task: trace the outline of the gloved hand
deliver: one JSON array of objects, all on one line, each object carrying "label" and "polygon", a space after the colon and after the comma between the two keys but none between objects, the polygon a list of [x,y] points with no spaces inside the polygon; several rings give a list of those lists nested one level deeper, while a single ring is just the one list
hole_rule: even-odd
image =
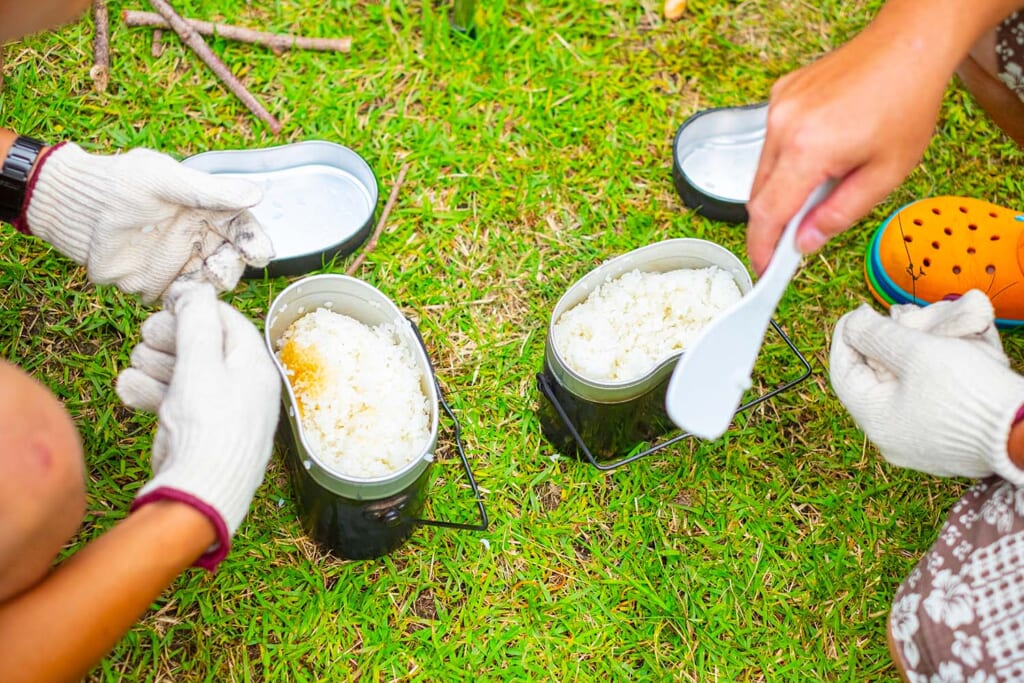
[{"label": "gloved hand", "polygon": [[272,243],[248,208],[262,200],[262,189],[248,181],[209,174],[186,167],[168,156],[145,148],[110,156],[89,154],[73,143],[64,143],[43,154],[34,172],[24,210],[14,225],[52,244],[58,251],[87,268],[89,280],[100,285],[111,283],[127,293],[138,293],[146,303],[158,299],[176,278],[209,282],[221,291],[234,288],[247,265],[264,267],[274,255]]},{"label": "gloved hand", "polygon": [[972,342],[981,350],[1003,365],[1009,368],[1009,360],[1005,354],[995,321],[994,307],[986,295],[979,290],[973,289],[954,300],[944,300],[925,306],[919,306],[914,304],[892,305],[889,311],[891,318],[900,325],[935,335],[957,338]]},{"label": "gloved hand", "polygon": [[897,308],[889,319],[865,305],[842,317],[834,329],[830,358],[830,378],[834,391],[863,431],[890,463],[940,476],[984,477],[994,473],[1017,485],[1024,485],[1024,472],[1010,461],[1006,446],[1013,419],[1024,402],[1024,378],[1011,371],[998,339],[989,302],[979,291],[952,302],[940,302],[924,308]]},{"label": "gloved hand", "polygon": [[158,412],[159,421],[152,452],[153,477],[141,490],[132,506],[133,510],[150,502],[169,499],[189,503],[206,515],[217,530],[218,543],[195,564],[212,570],[229,551],[230,539],[244,519],[255,492],[262,481],[272,449],[279,408],[281,380],[259,333],[248,319],[226,303],[217,300],[213,289],[206,284],[191,287],[175,299],[174,310],[155,313],[143,326],[143,341],[132,353],[132,365],[118,377],[117,392],[127,406]]}]

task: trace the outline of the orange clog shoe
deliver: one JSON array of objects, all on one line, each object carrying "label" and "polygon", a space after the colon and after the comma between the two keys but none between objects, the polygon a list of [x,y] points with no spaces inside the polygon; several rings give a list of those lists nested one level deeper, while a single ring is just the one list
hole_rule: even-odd
[{"label": "orange clog shoe", "polygon": [[870,290],[877,300],[885,306],[895,303],[929,304],[976,288],[985,292],[993,303],[999,327],[1005,329],[1024,326],[1024,214],[979,199],[945,196],[920,200],[906,205],[895,212],[878,228],[870,243],[865,266],[865,276]]}]

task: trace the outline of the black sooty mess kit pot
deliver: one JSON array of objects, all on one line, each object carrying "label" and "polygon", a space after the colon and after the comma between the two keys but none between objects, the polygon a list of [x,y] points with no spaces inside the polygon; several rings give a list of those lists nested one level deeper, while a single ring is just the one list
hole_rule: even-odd
[{"label": "black sooty mess kit pot", "polygon": [[643,272],[665,272],[681,269],[695,269],[716,266],[731,274],[743,295],[753,286],[748,271],[734,254],[720,245],[702,239],[678,238],[651,244],[611,259],[588,273],[569,288],[557,303],[549,322],[542,370],[537,377],[540,395],[538,415],[544,437],[563,455],[580,458],[585,447],[596,460],[607,460],[624,455],[638,446],[675,429],[665,410],[665,395],[672,371],[681,354],[677,353],[666,358],[643,376],[625,381],[600,381],[584,377],[570,367],[555,343],[554,326],[565,312],[586,300],[600,285],[635,270]]},{"label": "black sooty mess kit pot", "polygon": [[[417,527],[423,524],[485,531],[487,522],[477,488],[460,443],[459,451],[473,490],[477,495],[482,524],[476,525],[439,522],[421,517],[429,493],[437,441],[440,405],[454,418],[443,399],[422,339],[415,327],[388,297],[368,283],[345,275],[324,274],[311,276],[294,282],[276,297],[267,314],[265,329],[266,342],[283,378],[282,409],[276,438],[288,468],[302,526],[312,539],[324,549],[342,559],[370,559],[390,553],[407,541]],[[304,434],[297,402],[286,372],[276,355],[278,341],[291,324],[304,315],[324,307],[370,326],[396,322],[400,338],[408,345],[421,375],[421,387],[429,405],[430,438],[418,456],[399,470],[377,478],[357,478],[338,473],[311,448]]]}]

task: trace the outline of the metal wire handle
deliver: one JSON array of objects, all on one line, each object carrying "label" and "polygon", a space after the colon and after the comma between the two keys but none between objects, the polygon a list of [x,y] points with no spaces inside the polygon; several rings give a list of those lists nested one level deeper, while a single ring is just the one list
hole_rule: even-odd
[{"label": "metal wire handle", "polygon": [[[424,518],[418,518],[413,521],[418,525],[477,531],[486,531],[489,524],[487,513],[476,481],[471,469],[462,440],[462,430],[458,419],[445,399],[443,392],[433,367],[429,354],[425,354],[431,375],[431,379],[436,389],[439,401],[445,412],[453,422],[456,449],[462,462],[465,473],[475,498],[481,520],[479,524],[471,524]],[[426,352],[426,345],[416,324],[411,320],[407,318],[420,344]]]},{"label": "metal wire handle", "polygon": [[[595,458],[569,416],[556,397],[550,383],[543,373],[537,373],[538,388],[552,405],[583,455],[598,470],[609,471],[648,456],[692,436],[689,432],[675,436],[640,453],[603,464]],[[738,414],[765,401],[805,380],[811,373],[811,367],[809,363],[775,321],[771,320],[770,325],[782,338],[803,366],[803,373],[798,377],[778,387],[739,406],[736,412]]]}]

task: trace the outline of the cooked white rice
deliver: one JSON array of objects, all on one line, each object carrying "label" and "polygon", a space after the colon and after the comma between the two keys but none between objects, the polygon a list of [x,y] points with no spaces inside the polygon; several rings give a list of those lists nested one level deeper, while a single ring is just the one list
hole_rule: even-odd
[{"label": "cooked white rice", "polygon": [[277,344],[277,356],[285,368],[298,405],[302,428],[310,447],[331,470],[342,475],[358,478],[375,478],[395,472],[414,460],[427,445],[430,435],[429,404],[421,385],[422,375],[409,348],[402,340],[393,323],[371,327],[345,315],[321,307],[299,318],[284,332]]},{"label": "cooked white rice", "polygon": [[595,381],[629,381],[643,376],[666,358],[685,350],[714,316],[741,298],[742,294],[734,278],[726,271],[716,266],[703,268],[681,269],[660,273],[635,270],[601,284],[584,300],[561,315],[553,326],[553,343],[560,356],[570,368],[583,377]]}]

